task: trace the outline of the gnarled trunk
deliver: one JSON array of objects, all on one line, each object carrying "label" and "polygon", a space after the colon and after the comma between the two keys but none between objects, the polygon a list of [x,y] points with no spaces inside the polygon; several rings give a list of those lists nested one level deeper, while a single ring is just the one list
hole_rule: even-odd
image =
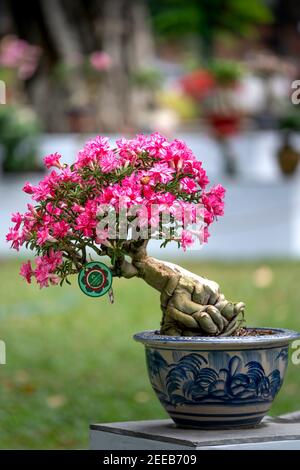
[{"label": "gnarled trunk", "polygon": [[162,313],[161,334],[179,336],[225,336],[232,335],[240,325],[245,306],[244,302],[229,302],[220,291],[219,286],[216,282],[209,280],[190,272],[175,264],[155,259],[147,255],[145,246],[133,252],[128,251],[132,261],[123,260],[120,266],[122,276],[129,278],[135,276],[142,278],[152,287],[161,293],[160,300]]}]

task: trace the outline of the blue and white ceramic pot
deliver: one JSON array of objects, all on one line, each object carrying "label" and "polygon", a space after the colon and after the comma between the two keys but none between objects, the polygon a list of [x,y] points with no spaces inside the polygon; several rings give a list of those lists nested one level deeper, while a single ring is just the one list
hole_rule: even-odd
[{"label": "blue and white ceramic pot", "polygon": [[175,423],[181,426],[211,429],[249,427],[257,425],[269,410],[275,397],[282,385],[288,362],[288,346],[291,341],[300,337],[300,334],[290,330],[272,329],[272,334],[265,334],[267,329],[258,329],[262,334],[257,336],[231,337],[176,337],[159,335],[156,331],[146,331],[135,335],[133,339],[145,345],[147,366],[151,384],[161,403]]}]

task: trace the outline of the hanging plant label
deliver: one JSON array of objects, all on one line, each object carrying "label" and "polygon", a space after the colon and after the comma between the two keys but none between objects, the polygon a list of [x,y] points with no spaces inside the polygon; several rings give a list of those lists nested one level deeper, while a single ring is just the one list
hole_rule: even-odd
[{"label": "hanging plant label", "polygon": [[104,263],[98,262],[90,262],[83,267],[80,271],[78,277],[78,281],[80,289],[87,295],[93,297],[99,297],[104,295],[110,291],[112,284],[112,275],[111,271]]}]

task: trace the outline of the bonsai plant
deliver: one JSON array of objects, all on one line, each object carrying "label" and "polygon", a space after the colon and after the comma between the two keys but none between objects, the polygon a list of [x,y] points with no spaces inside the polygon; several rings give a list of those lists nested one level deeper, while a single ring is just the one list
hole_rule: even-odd
[{"label": "bonsai plant", "polygon": [[242,116],[241,110],[236,95],[236,91],[243,73],[243,71],[239,63],[235,61],[217,59],[209,65],[209,70],[214,80],[215,85],[205,104],[206,117],[209,124],[222,149],[224,161],[224,167],[225,173],[229,176],[235,176],[237,172],[235,160],[230,147],[228,139],[240,131]]},{"label": "bonsai plant", "polygon": [[[146,345],[148,368],[151,382],[161,401],[176,423],[203,427],[253,425],[261,420],[281,385],[287,362],[287,343],[298,335],[284,330],[245,329],[241,326],[245,306],[243,302],[229,302],[221,292],[217,283],[196,275],[174,264],[156,259],[147,254],[147,245],[150,238],[161,238],[162,248],[173,241],[184,251],[196,242],[205,243],[209,235],[208,228],[223,212],[224,187],[218,185],[209,189],[207,177],[202,165],[181,140],[169,142],[157,133],[149,136],[139,135],[133,139],[118,139],[115,148],[111,148],[107,138],[99,136],[87,143],[79,153],[74,164],[70,166],[62,164],[58,152],[44,158],[46,168],[57,167],[36,186],[26,183],[23,190],[32,196],[34,204],[29,204],[26,214],[15,213],[12,217],[14,224],[6,237],[16,251],[24,244],[36,254],[34,267],[29,260],[21,266],[20,274],[30,283],[34,277],[41,288],[69,282],[76,273],[81,291],[92,297],[100,297],[108,292],[112,302],[112,277],[139,277],[161,293],[160,299],[162,319],[159,331],[136,334],[135,339]],[[102,256],[110,259],[110,266],[98,260]]]},{"label": "bonsai plant", "polygon": [[195,71],[183,78],[181,82],[184,90],[187,94],[199,102],[205,118],[210,127],[222,150],[224,161],[224,172],[229,176],[235,176],[237,172],[236,167],[235,160],[231,152],[228,139],[240,131],[242,114],[236,94],[236,90],[239,84],[243,71],[239,63],[235,61],[216,59],[209,64],[206,70],[201,70]]},{"label": "bonsai plant", "polygon": [[[88,133],[93,131],[96,126],[96,117],[95,98],[101,91],[102,84],[107,72],[111,67],[113,63],[111,56],[104,51],[99,50],[95,50],[86,57],[79,53],[74,54],[66,60],[61,60],[56,63],[53,70],[53,79],[60,82],[62,88],[69,98],[65,112],[67,119],[67,127],[70,132],[75,133]],[[78,79],[81,84],[80,87],[80,93],[78,93]],[[70,83],[76,84],[70,89]]]}]

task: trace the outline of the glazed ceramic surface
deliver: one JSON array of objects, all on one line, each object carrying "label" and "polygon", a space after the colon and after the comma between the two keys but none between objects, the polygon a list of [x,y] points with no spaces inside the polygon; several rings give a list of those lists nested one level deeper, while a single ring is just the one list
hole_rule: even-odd
[{"label": "glazed ceramic surface", "polygon": [[222,338],[203,337],[177,337],[161,336],[154,331],[148,331],[135,335],[134,339],[145,344],[147,366],[151,384],[160,401],[173,420],[179,425],[213,429],[218,428],[247,427],[257,425],[268,411],[283,382],[288,362],[288,348],[289,342],[299,337],[297,333],[287,330],[272,329],[272,335]]}]

